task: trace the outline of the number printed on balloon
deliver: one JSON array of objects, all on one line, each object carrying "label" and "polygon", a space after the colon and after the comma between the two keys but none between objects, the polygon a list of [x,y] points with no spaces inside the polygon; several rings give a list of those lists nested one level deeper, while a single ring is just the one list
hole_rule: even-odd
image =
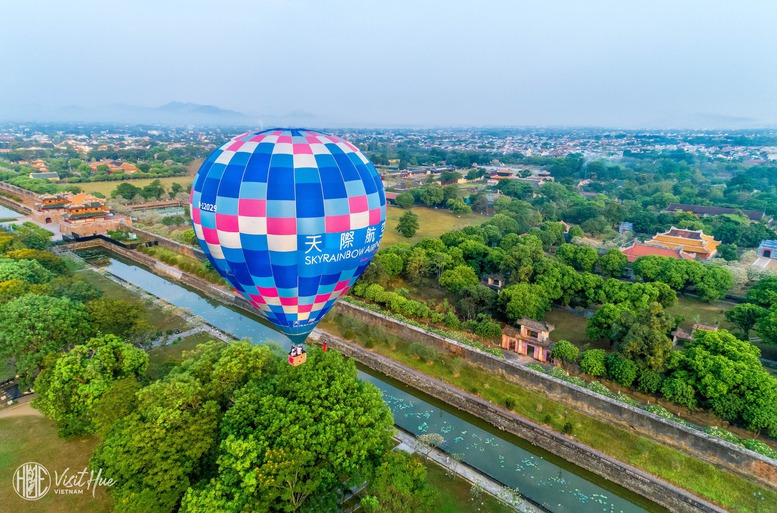
[{"label": "number printed on balloon", "polygon": [[220,274],[257,308],[258,313],[296,341],[301,342],[368,266],[379,246],[385,225],[386,203],[382,182],[374,167],[358,149],[340,137],[306,129],[272,129],[236,137],[212,153],[199,169],[192,188],[190,200],[193,226],[201,247]]}]

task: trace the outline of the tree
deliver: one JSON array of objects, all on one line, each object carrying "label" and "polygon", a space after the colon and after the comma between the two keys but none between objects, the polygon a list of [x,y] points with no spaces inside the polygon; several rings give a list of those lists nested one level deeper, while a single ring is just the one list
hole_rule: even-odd
[{"label": "tree", "polygon": [[477,285],[479,281],[478,277],[474,270],[469,266],[465,265],[460,265],[452,269],[444,271],[441,276],[439,282],[441,287],[442,287],[451,294],[457,294],[466,287]]},{"label": "tree", "polygon": [[550,311],[550,301],[544,288],[535,284],[520,283],[508,287],[502,290],[499,294],[499,302],[503,309],[507,318],[511,321],[515,321],[524,318],[529,318],[539,320],[543,320],[545,312]]},{"label": "tree", "polygon": [[399,222],[395,230],[405,237],[410,238],[416,233],[419,228],[419,220],[418,216],[411,211],[407,211],[400,217]]},{"label": "tree", "polygon": [[741,303],[725,313],[726,319],[735,325],[740,329],[744,339],[748,341],[750,331],[755,326],[758,321],[768,313],[767,309],[752,303]]},{"label": "tree", "polygon": [[331,504],[339,489],[360,482],[379,462],[391,445],[393,419],[378,390],[371,384],[358,379],[355,364],[338,353],[310,350],[306,365],[299,367],[281,365],[269,380],[249,382],[238,392],[221,425],[221,440],[217,454],[217,468],[212,479],[202,481],[186,492],[181,505],[182,512],[241,512],[262,504],[265,511],[297,511],[306,506],[315,511],[327,510],[322,504]]},{"label": "tree", "polygon": [[627,306],[622,304],[604,303],[587,322],[586,331],[586,337],[592,340],[609,339],[612,343],[613,339],[612,328],[617,321],[621,318]]},{"label": "tree", "polygon": [[110,197],[114,197],[121,196],[127,200],[131,200],[137,195],[141,194],[142,189],[131,184],[127,182],[123,182],[117,186],[112,193]]},{"label": "tree", "polygon": [[733,275],[729,270],[723,267],[715,265],[706,266],[706,267],[701,279],[695,283],[697,293],[700,299],[708,302],[723,298],[734,283]]},{"label": "tree", "polygon": [[432,507],[436,498],[436,490],[427,483],[426,470],[423,464],[405,452],[391,450],[369,480],[366,495],[361,502],[362,507],[369,513],[405,513],[429,511]]},{"label": "tree", "polygon": [[112,334],[123,338],[131,336],[135,330],[142,326],[142,320],[144,311],[141,305],[136,302],[133,302],[105,297],[101,297],[91,301],[86,305],[90,320],[93,328],[96,332],[104,334]]},{"label": "tree", "polygon": [[408,192],[403,192],[398,194],[395,200],[396,205],[403,209],[407,209],[411,208],[414,204],[415,200],[412,194]]},{"label": "tree", "polygon": [[427,459],[432,450],[440,446],[445,443],[445,439],[440,433],[425,433],[418,436],[415,441],[416,450],[424,455]]},{"label": "tree", "polygon": [[739,258],[736,244],[720,244],[717,249],[719,256],[727,261],[735,261]]},{"label": "tree", "polygon": [[459,199],[449,199],[446,203],[447,208],[449,208],[454,214],[458,215],[462,215],[471,213],[471,209],[463,200]]},{"label": "tree", "polygon": [[5,258],[17,260],[32,260],[37,262],[54,275],[60,275],[69,272],[63,259],[48,251],[26,248],[9,251],[5,254]]},{"label": "tree", "polygon": [[49,281],[54,275],[36,260],[22,259],[24,260],[0,259],[0,282],[11,280],[20,280],[30,284],[41,284]]},{"label": "tree", "polygon": [[664,312],[663,308],[656,302],[647,307],[636,310],[625,310],[612,329],[613,340],[618,342],[617,350],[628,359],[633,361],[640,367],[645,367],[655,370],[662,369],[674,345],[668,335],[671,330],[676,327],[675,319]]},{"label": "tree", "polygon": [[747,299],[752,302],[763,307],[768,308],[777,303],[777,276],[770,276],[761,279],[747,291]]},{"label": "tree", "polygon": [[600,257],[598,262],[600,271],[606,276],[616,278],[620,278],[628,263],[627,258],[619,249],[612,249]]},{"label": "tree", "polygon": [[578,348],[570,342],[566,340],[560,340],[553,344],[552,351],[552,357],[564,363],[572,363],[578,360],[579,352]]},{"label": "tree", "polygon": [[556,255],[562,262],[573,267],[579,271],[591,272],[598,259],[598,255],[595,249],[584,246],[577,246],[570,244],[562,244],[558,249]]},{"label": "tree", "polygon": [[104,441],[95,449],[90,465],[103,470],[105,477],[116,480],[116,485],[112,489],[117,511],[141,513],[145,511],[170,512],[176,508],[184,492],[200,477],[205,466],[212,464],[206,456],[214,452],[218,443],[219,425],[224,411],[236,401],[236,393],[251,380],[264,380],[266,370],[275,365],[269,348],[241,342],[229,344],[210,342],[199,346],[181,365],[175,368],[164,378],[140,390],[137,394],[137,403],[131,414],[118,420]]},{"label": "tree", "polygon": [[34,404],[40,411],[57,423],[60,433],[64,435],[91,433],[95,430],[93,409],[96,403],[116,381],[129,377],[137,378],[145,373],[148,363],[148,357],[146,353],[112,335],[107,335],[102,337],[92,338],[83,345],[76,345],[69,352],[58,358],[54,366],[41,372],[35,382],[37,397]]},{"label": "tree", "polygon": [[458,294],[460,298],[456,305],[457,309],[461,316],[467,319],[472,319],[476,317],[478,313],[491,311],[495,305],[497,294],[494,290],[479,283],[475,285],[470,285],[462,288]]},{"label": "tree", "polygon": [[376,259],[378,264],[386,274],[389,280],[392,280],[398,277],[403,271],[404,263],[402,257],[397,254],[391,253],[381,253],[376,256]]},{"label": "tree", "polygon": [[164,193],[164,189],[162,185],[160,180],[154,180],[152,183],[146,186],[140,191],[140,195],[146,200],[155,199],[159,199]]},{"label": "tree", "polygon": [[605,375],[607,370],[605,365],[606,353],[603,349],[593,349],[582,352],[580,359],[580,370],[589,375],[596,377]]},{"label": "tree", "polygon": [[86,341],[92,333],[84,305],[67,299],[33,295],[25,295],[7,303],[0,310],[0,356],[11,361],[19,375],[24,376],[23,384],[30,384],[34,375],[43,365],[45,357]]},{"label": "tree", "polygon": [[760,317],[756,322],[756,331],[761,338],[768,343],[777,344],[777,304],[775,304]]},{"label": "tree", "polygon": [[425,187],[422,189],[420,194],[421,200],[426,206],[431,207],[441,204],[445,200],[445,195],[442,187],[438,185],[434,184]]}]

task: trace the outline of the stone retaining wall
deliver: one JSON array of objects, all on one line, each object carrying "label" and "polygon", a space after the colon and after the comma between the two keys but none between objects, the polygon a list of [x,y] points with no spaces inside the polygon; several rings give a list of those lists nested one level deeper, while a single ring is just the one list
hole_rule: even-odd
[{"label": "stone retaining wall", "polygon": [[640,470],[613,459],[578,442],[571,438],[554,432],[542,426],[501,408],[479,397],[456,388],[354,344],[331,336],[327,336],[330,346],[365,365],[470,414],[485,420],[499,429],[515,435],[564,459],[631,490],[660,504],[674,512],[691,512],[720,513],[724,510],[689,493]]},{"label": "stone retaining wall", "polygon": [[198,259],[205,262],[207,259],[204,253],[200,250],[159,235],[133,226],[134,227],[126,227],[128,230],[145,239],[156,240],[160,246],[192,258]]},{"label": "stone retaining wall", "polygon": [[595,418],[603,420],[677,448],[695,457],[731,471],[759,484],[777,489],[777,467],[771,459],[742,447],[711,436],[701,431],[687,427],[564,381],[497,357],[453,340],[448,339],[373,311],[340,300],[335,309],[338,312],[382,328],[405,340],[427,344],[439,350],[451,352],[491,372],[501,374],[507,379],[527,389],[545,394],[552,399]]}]

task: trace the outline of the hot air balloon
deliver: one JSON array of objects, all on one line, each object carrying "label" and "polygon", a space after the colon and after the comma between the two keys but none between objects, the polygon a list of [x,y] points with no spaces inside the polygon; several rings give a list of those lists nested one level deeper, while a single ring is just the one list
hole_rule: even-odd
[{"label": "hot air balloon", "polygon": [[238,136],[214,151],[201,166],[195,178],[190,197],[192,223],[199,243],[215,269],[254,306],[259,314],[292,340],[290,364],[304,363],[305,354],[301,344],[339,297],[345,294],[366,268],[377,250],[385,227],[386,203],[382,182],[374,167],[358,149],[340,137],[306,129],[272,129]]}]

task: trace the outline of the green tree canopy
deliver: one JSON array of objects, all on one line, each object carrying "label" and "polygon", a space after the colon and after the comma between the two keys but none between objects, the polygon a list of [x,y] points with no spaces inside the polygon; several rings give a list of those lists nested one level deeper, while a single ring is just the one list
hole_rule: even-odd
[{"label": "green tree canopy", "polygon": [[9,302],[0,309],[0,357],[7,359],[13,364],[18,374],[25,376],[23,384],[30,384],[35,372],[40,370],[47,355],[60,352],[75,345],[84,343],[93,332],[84,305],[66,298],[57,298],[27,294]]},{"label": "green tree canopy", "polygon": [[340,488],[352,485],[377,465],[392,443],[393,419],[378,390],[372,385],[358,379],[355,365],[338,353],[313,350],[308,353],[308,362],[302,367],[281,366],[271,378],[265,381],[253,381],[240,390],[223,421],[217,459],[218,467],[215,477],[198,484],[184,496],[181,510],[187,512],[240,512],[262,503],[264,511],[300,511],[303,505],[318,511],[326,510]]},{"label": "green tree canopy", "polygon": [[402,235],[407,238],[412,237],[416,233],[419,228],[419,220],[418,216],[411,211],[406,211],[400,218],[396,230]]},{"label": "green tree canopy", "polygon": [[552,348],[552,357],[564,363],[571,363],[577,361],[579,354],[579,349],[567,340],[560,340],[555,342]]},{"label": "green tree canopy", "polygon": [[441,276],[439,282],[441,287],[453,294],[457,294],[466,287],[477,285],[479,280],[475,272],[470,266],[460,265],[452,269],[444,271]]},{"label": "green tree canopy", "polygon": [[129,377],[139,377],[145,373],[148,363],[148,357],[146,353],[112,335],[108,335],[91,339],[82,345],[77,345],[57,359],[53,367],[43,370],[36,379],[35,384],[37,395],[35,406],[43,413],[56,422],[61,434],[68,435],[94,432],[95,427],[92,421],[94,405],[116,381]]}]

